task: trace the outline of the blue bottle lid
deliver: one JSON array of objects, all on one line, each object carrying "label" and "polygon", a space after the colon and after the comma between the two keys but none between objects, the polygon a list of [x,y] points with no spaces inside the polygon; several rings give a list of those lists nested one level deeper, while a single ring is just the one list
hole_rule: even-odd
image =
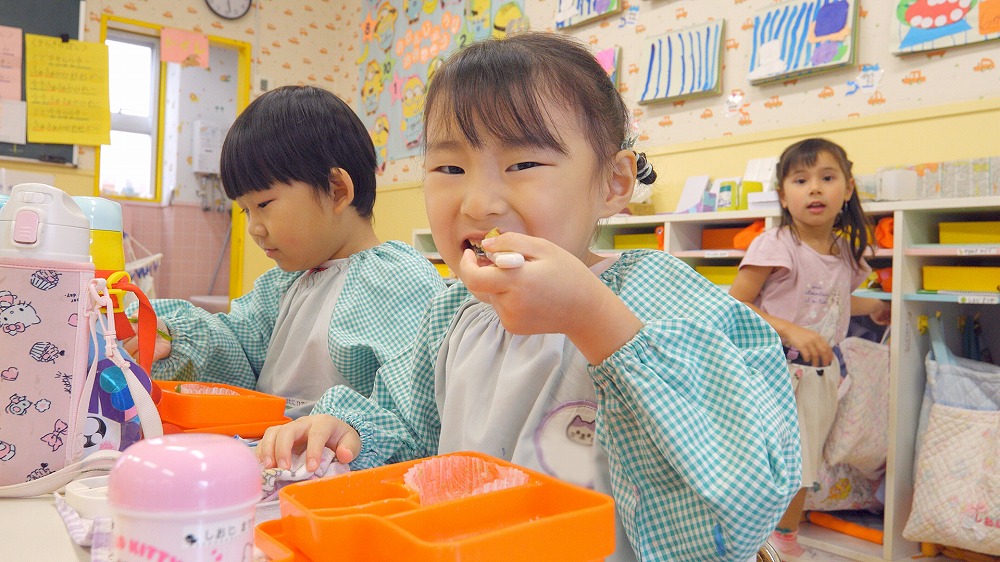
[{"label": "blue bottle lid", "polygon": [[117,202],[102,197],[82,196],[74,196],[73,198],[81,208],[85,215],[89,218],[91,230],[101,230],[123,232],[123,223],[121,205]]}]

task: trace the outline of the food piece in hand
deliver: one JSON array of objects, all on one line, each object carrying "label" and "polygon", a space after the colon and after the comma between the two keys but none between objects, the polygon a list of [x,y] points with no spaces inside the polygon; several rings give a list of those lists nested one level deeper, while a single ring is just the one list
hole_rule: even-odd
[{"label": "food piece in hand", "polygon": [[[478,256],[485,257],[494,263],[497,267],[506,269],[519,267],[523,265],[525,260],[522,254],[515,252],[488,252],[483,249],[480,244],[471,243],[472,248]],[[498,228],[494,228],[484,236],[484,240],[489,238],[498,237],[501,233]]]},{"label": "food piece in hand", "polygon": [[[470,242],[473,250],[477,255],[477,256],[488,257],[488,253],[483,249],[480,243]],[[483,238],[486,239],[496,237],[500,235],[500,232],[498,228],[495,227],[487,233]]]}]

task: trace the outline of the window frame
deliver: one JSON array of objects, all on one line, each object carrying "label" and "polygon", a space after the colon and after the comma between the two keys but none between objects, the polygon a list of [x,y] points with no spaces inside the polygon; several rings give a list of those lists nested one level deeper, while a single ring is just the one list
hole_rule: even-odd
[{"label": "window frame", "polygon": [[[230,281],[229,292],[230,298],[235,298],[244,294],[244,284],[252,286],[252,280],[244,280],[245,261],[247,254],[244,242],[246,226],[244,215],[234,207],[231,218],[232,226],[230,245]],[[250,103],[251,64],[253,47],[250,43],[233,39],[209,35],[209,44],[220,44],[236,49],[239,53],[239,62],[237,96],[237,115]],[[160,32],[165,26],[103,13],[101,17],[100,42],[104,43],[110,30],[118,30],[148,35],[158,42],[160,38]],[[159,79],[156,146],[162,146],[163,138],[164,101],[166,90],[166,63],[160,62]],[[163,159],[162,150],[157,150],[155,157],[155,184],[156,202],[161,205],[169,204],[163,193],[162,187],[163,177]],[[100,197],[100,174],[101,146],[96,146],[93,179],[93,194]],[[140,199],[146,203],[154,200]],[[120,200],[128,197],[115,197]]]},{"label": "window frame", "polygon": [[106,44],[107,39],[151,48],[150,72],[155,83],[150,92],[149,117],[142,117],[115,113],[111,113],[111,130],[139,134],[149,134],[151,141],[151,165],[149,183],[152,189],[152,196],[130,196],[114,194],[101,194],[101,169],[100,146],[96,150],[95,175],[95,195],[116,199],[157,203],[163,204],[162,179],[162,154],[159,148],[162,144],[163,101],[165,93],[165,63],[160,61],[160,26],[127,20],[116,20],[127,24],[120,27],[111,27],[107,24],[112,19],[106,16],[102,18],[100,43]]},{"label": "window frame", "polygon": [[162,121],[162,102],[164,91],[164,63],[160,62],[160,37],[139,31],[101,27],[101,43],[106,45],[109,40],[136,45],[150,49],[150,76],[153,86],[150,90],[148,116],[144,117],[115,113],[111,113],[111,130],[129,133],[148,135],[150,139],[150,166],[148,182],[152,192],[149,196],[131,196],[108,193],[103,195],[100,190],[101,174],[100,158],[98,157],[96,174],[97,194],[117,199],[155,203],[162,203],[162,163],[159,149],[163,140],[160,132]]}]

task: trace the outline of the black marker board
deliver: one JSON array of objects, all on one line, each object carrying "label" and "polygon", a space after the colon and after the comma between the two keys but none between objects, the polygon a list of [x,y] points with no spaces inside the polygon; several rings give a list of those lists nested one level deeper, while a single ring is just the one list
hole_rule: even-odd
[{"label": "black marker board", "polygon": [[[23,34],[31,34],[78,39],[81,20],[81,0],[0,0],[0,25],[22,28],[22,49],[23,47]],[[21,145],[0,142],[0,156],[32,159],[44,162],[74,163],[75,145],[32,143]],[[22,57],[22,72],[21,99],[25,100],[24,70],[24,57]]]}]

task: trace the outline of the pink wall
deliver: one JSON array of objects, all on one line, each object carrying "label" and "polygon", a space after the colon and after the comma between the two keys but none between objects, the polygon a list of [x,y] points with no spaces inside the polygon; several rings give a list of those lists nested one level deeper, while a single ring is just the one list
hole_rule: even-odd
[{"label": "pink wall", "polygon": [[[225,242],[231,218],[228,213],[202,210],[199,204],[175,203],[167,207],[144,203],[122,202],[124,231],[153,253],[162,253],[163,257],[155,278],[156,297],[186,299],[193,295],[209,295],[209,287]],[[229,249],[226,245],[222,264],[212,294],[223,295],[228,294],[229,278]],[[136,247],[136,253],[141,255],[142,251]]]}]

